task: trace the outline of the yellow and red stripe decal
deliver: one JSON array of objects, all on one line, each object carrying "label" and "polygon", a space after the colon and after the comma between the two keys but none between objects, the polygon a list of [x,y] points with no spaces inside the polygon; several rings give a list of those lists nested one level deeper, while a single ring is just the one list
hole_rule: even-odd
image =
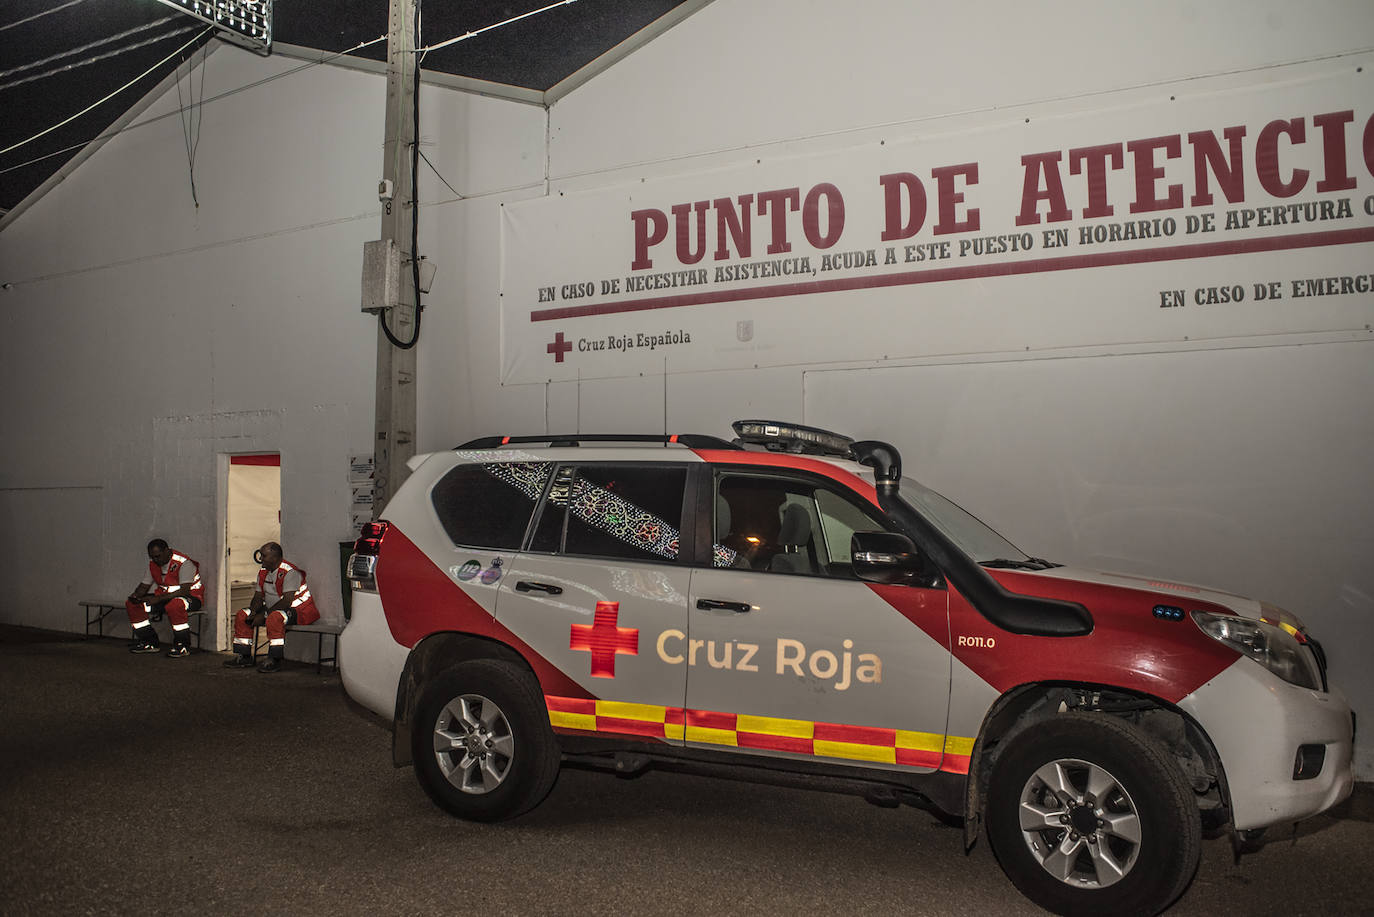
[{"label": "yellow and red stripe decal", "polygon": [[545,695],[551,724],[558,731],[646,737],[705,744],[776,751],[822,757],[929,768],[966,775],[975,739],[900,729],[848,725],[610,701]]}]

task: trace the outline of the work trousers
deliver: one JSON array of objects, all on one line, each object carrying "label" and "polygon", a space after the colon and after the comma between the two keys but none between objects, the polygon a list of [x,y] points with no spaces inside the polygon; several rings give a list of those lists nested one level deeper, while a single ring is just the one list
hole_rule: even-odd
[{"label": "work trousers", "polygon": [[[281,660],[284,656],[285,629],[296,622],[295,610],[287,610],[275,610],[267,614],[265,623],[269,644],[268,652],[270,657]],[[248,609],[240,609],[235,613],[233,651],[244,656],[251,656],[253,649],[253,629],[249,622],[252,612]]]},{"label": "work trousers", "polygon": [[[202,603],[198,598],[188,596],[171,600],[162,606],[169,622],[172,626],[174,644],[190,646],[189,612],[200,610]],[[135,638],[148,645],[159,646],[159,638],[149,622],[150,605],[132,600],[126,600],[126,608]]]}]

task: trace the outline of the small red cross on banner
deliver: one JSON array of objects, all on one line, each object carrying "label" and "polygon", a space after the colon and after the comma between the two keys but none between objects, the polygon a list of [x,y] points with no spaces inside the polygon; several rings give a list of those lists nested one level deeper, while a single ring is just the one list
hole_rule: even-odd
[{"label": "small red cross on banner", "polygon": [[572,350],[572,344],[565,340],[563,332],[556,332],[554,341],[548,344],[546,348],[546,352],[555,356],[555,360],[558,364],[564,362],[565,354]]},{"label": "small red cross on banner", "polygon": [[615,678],[615,656],[621,654],[638,655],[638,629],[617,627],[619,602],[596,602],[593,625],[571,624],[570,649],[591,651],[591,676],[596,677]]}]

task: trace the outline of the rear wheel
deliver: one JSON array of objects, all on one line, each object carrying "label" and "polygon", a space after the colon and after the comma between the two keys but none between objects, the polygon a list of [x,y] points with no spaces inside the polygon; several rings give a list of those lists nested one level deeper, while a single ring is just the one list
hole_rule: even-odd
[{"label": "rear wheel", "polygon": [[531,674],[505,661],[479,660],[460,664],[439,674],[420,694],[412,737],[412,751],[417,777],[430,798],[455,816],[476,821],[496,821],[516,816],[543,802],[557,778],[560,756],[538,688]]},{"label": "rear wheel", "polygon": [[1192,879],[1200,858],[1201,824],[1192,792],[1175,762],[1154,740],[1125,721],[1102,715],[1065,713],[1014,737],[995,762],[990,781],[986,816],[990,843],[1006,874],[1026,896],[1039,905],[1060,914],[1155,914],[1174,901]]}]

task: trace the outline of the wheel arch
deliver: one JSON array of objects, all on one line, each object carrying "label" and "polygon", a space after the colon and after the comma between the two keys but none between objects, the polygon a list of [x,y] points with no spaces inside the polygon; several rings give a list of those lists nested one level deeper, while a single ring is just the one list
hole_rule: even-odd
[{"label": "wheel arch", "polygon": [[1224,766],[1212,740],[1198,722],[1176,706],[1156,696],[1103,684],[1064,682],[1039,682],[1020,685],[1002,694],[985,715],[971,755],[965,794],[964,820],[966,849],[974,845],[980,830],[989,777],[1000,752],[1012,737],[1066,710],[1102,713],[1131,721],[1165,746],[1194,788],[1205,830],[1218,831],[1230,821],[1230,797]]},{"label": "wheel arch", "polygon": [[478,659],[495,659],[511,662],[534,674],[526,659],[512,647],[494,638],[462,632],[438,632],[427,636],[418,642],[408,656],[399,679],[393,722],[393,762],[397,768],[413,764],[411,748],[411,728],[417,699],[423,685],[441,672],[457,664]]}]

